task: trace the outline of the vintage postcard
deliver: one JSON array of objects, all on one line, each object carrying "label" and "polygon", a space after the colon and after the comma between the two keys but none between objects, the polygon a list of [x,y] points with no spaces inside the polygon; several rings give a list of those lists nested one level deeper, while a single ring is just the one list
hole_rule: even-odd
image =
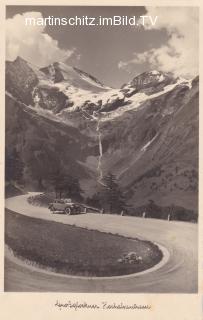
[{"label": "vintage postcard", "polygon": [[186,1],[106,2],[101,3],[61,1],[6,1],[2,7],[1,97],[2,105],[2,166],[2,286],[1,301],[2,319],[51,319],[116,317],[130,319],[159,319],[202,320],[202,289],[201,174],[201,130],[199,85],[201,48],[200,35],[202,12],[200,1]]}]

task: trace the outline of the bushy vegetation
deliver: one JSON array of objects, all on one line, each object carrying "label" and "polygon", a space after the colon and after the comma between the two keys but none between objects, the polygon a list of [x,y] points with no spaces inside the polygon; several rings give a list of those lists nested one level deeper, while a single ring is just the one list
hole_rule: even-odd
[{"label": "bushy vegetation", "polygon": [[55,194],[55,198],[69,197],[75,200],[80,201],[82,200],[82,192],[83,192],[80,186],[79,181],[76,177],[74,177],[69,174],[65,174],[62,170],[58,169],[57,168],[50,176],[50,180],[49,178],[51,188],[54,190]]},{"label": "bushy vegetation", "polygon": [[51,202],[55,199],[54,194],[55,193],[44,193],[36,195],[32,196],[29,196],[27,199],[28,203],[32,204],[32,205],[44,207],[48,207]]},{"label": "bushy vegetation", "polygon": [[[115,176],[110,174],[103,178],[103,187],[90,198],[87,199],[87,203],[102,210],[103,209],[105,213],[121,214],[140,217],[161,219],[170,220],[196,222],[198,221],[198,213],[195,211],[187,209],[183,207],[179,206],[173,204],[169,206],[161,206],[156,204],[154,200],[149,199],[146,204],[136,208],[132,205],[131,207],[127,202],[124,195],[119,186]],[[148,172],[149,177],[155,173],[159,176],[162,172],[159,167],[154,171],[152,170]],[[156,185],[154,182],[153,186],[155,189]]]},{"label": "bushy vegetation", "polygon": [[183,208],[183,207],[173,205],[169,206],[160,206],[153,201],[154,200],[149,200],[147,204],[139,207],[138,208],[129,210],[127,214],[129,215],[136,216],[143,216],[146,218],[168,219],[169,220],[183,221],[196,222],[198,221],[198,216],[197,212]]},{"label": "bushy vegetation", "polygon": [[125,199],[124,194],[119,186],[118,182],[115,175],[114,175],[110,173],[104,177],[102,181],[102,185],[98,191],[98,192],[94,194],[92,198],[88,198],[87,200],[87,204],[91,205],[91,206],[100,208],[106,212],[114,214],[123,212],[127,210],[128,206]]}]

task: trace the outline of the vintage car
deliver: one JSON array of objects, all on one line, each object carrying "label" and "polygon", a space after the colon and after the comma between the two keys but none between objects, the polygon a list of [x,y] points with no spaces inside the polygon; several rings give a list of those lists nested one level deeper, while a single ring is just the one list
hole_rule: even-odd
[{"label": "vintage car", "polygon": [[53,214],[57,212],[62,212],[68,215],[74,214],[78,214],[85,211],[85,208],[79,204],[72,202],[72,200],[70,199],[56,199],[51,203],[50,203],[48,208],[50,209]]}]

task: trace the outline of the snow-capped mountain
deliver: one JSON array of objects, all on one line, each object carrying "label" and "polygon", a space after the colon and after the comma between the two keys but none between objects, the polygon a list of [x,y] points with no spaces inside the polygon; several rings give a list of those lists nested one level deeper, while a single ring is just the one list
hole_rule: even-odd
[{"label": "snow-capped mountain", "polygon": [[177,82],[177,78],[176,80],[171,73],[165,73],[155,70],[149,72],[145,72],[135,77],[128,83],[122,86],[122,91],[125,92],[125,95],[130,97],[138,92],[143,92],[149,95],[156,92],[160,91],[166,86],[170,84],[173,84]]},{"label": "snow-capped mountain", "polygon": [[40,71],[42,71],[48,78],[49,79],[55,83],[61,82],[65,82],[70,85],[74,86],[80,89],[89,90],[91,89],[94,92],[99,92],[108,88],[104,86],[101,82],[94,77],[83,71],[75,67],[68,66],[67,64],[60,62],[55,62],[47,67],[41,68]]},{"label": "snow-capped mountain", "polygon": [[[190,81],[178,78],[175,79],[171,74],[156,71],[146,72],[137,76],[127,84],[123,85],[121,89],[114,89],[104,85],[94,77],[78,69],[59,62],[40,69],[32,65],[19,57],[13,62],[7,62],[7,72],[6,83],[10,93],[14,93],[15,97],[21,94],[21,101],[45,116],[58,118],[62,121],[69,118],[69,113],[81,111],[87,117],[95,112],[102,113],[102,121],[113,119],[121,115],[126,111],[136,109],[144,102],[172,90],[177,86],[191,86]],[[15,79],[18,75],[19,79]]]},{"label": "snow-capped mountain", "polygon": [[142,205],[149,199],[153,199],[162,204],[174,204],[197,210],[198,162],[198,78],[191,80],[176,78],[171,74],[153,70],[134,77],[130,82],[117,89],[106,86],[94,77],[83,71],[59,62],[40,69],[18,57],[15,61],[6,63],[6,89],[7,93],[6,108],[7,130],[7,147],[11,153],[14,148],[20,153],[25,164],[24,179],[26,184],[31,185],[37,189],[37,177],[33,169],[41,173],[40,184],[46,185],[48,177],[52,169],[59,162],[65,169],[78,177],[86,197],[94,194],[99,179],[108,172],[115,173],[125,191],[130,204],[135,207]]}]

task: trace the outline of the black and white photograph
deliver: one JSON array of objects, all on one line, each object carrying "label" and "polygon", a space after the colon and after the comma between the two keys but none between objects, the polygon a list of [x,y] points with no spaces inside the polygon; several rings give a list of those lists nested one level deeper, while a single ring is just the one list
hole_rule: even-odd
[{"label": "black and white photograph", "polygon": [[4,292],[115,293],[158,293],[198,294],[198,268],[199,116],[199,7],[175,6],[62,6],[57,5],[7,5],[5,25],[6,30],[5,93],[5,219]]}]

